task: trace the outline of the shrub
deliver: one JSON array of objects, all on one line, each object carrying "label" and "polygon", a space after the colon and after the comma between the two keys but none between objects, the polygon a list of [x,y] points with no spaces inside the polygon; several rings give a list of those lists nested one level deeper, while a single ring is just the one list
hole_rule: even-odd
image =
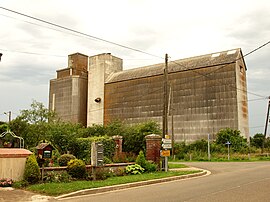
[{"label": "shrub", "polygon": [[140,151],[138,157],[137,155],[136,164],[137,164],[141,166],[141,167],[145,169],[145,172],[155,172],[157,169],[157,165],[152,162],[147,161],[145,158],[143,151]]},{"label": "shrub", "polygon": [[122,163],[135,162],[137,157],[134,153],[130,152],[123,152],[117,156],[114,156],[113,158],[113,162],[116,163]]},{"label": "shrub", "polygon": [[43,179],[44,182],[70,182],[71,180],[71,176],[65,171],[61,172],[57,172],[51,171],[50,172],[46,172]]},{"label": "shrub", "polygon": [[156,172],[157,170],[157,165],[156,164],[152,162],[146,161],[146,164],[144,168],[145,168],[145,172]]},{"label": "shrub", "polygon": [[76,158],[74,155],[70,154],[64,154],[60,156],[58,160],[59,166],[67,166],[68,162],[71,160]]},{"label": "shrub", "polygon": [[125,168],[125,172],[128,174],[134,174],[132,175],[141,174],[144,172],[144,168],[143,168],[139,165],[137,164],[133,164],[135,165],[130,165]]},{"label": "shrub", "polygon": [[126,151],[134,153],[138,155],[141,150],[145,151],[145,147],[146,143],[145,136],[151,134],[161,134],[161,131],[159,126],[156,122],[152,121],[148,121],[148,122],[135,125],[128,127],[124,134],[123,135],[123,151]]},{"label": "shrub", "polygon": [[82,138],[78,138],[72,143],[71,148],[71,153],[75,155],[78,159],[84,160],[85,162],[90,164],[91,154],[91,143],[95,141],[96,142],[102,142],[104,150],[104,156],[108,157],[111,160],[115,150],[115,144],[111,137],[105,136],[101,137],[94,137]]},{"label": "shrub", "polygon": [[146,161],[143,151],[140,151],[139,154],[136,159],[136,164],[137,164],[144,168],[146,167]]},{"label": "shrub", "polygon": [[104,164],[112,164],[112,162],[108,157],[104,156],[103,161]]},{"label": "shrub", "polygon": [[86,168],[85,164],[82,160],[78,159],[72,159],[74,160],[70,160],[68,164],[67,169],[68,174],[72,176],[73,178],[77,178],[80,179],[85,178],[86,174]]},{"label": "shrub", "polygon": [[113,174],[103,168],[96,168],[95,174],[96,176],[96,180],[104,180],[113,175]]},{"label": "shrub", "polygon": [[40,171],[35,155],[33,155],[33,154],[29,156],[26,161],[26,164],[23,179],[29,183],[29,184],[33,184],[39,181],[40,177],[41,176]]}]

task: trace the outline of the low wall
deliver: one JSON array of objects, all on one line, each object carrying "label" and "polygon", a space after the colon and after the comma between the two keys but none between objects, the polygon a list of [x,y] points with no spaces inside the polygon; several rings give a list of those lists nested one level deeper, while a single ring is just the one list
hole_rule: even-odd
[{"label": "low wall", "polygon": [[5,148],[0,148],[0,178],[10,178],[14,181],[19,181],[23,179],[24,170],[27,157],[32,154],[31,152],[25,149]]},{"label": "low wall", "polygon": [[[104,167],[106,169],[111,169],[115,170],[121,168],[125,168],[126,166],[136,164],[134,163],[116,163],[114,164],[105,164]],[[54,172],[61,171],[65,171],[67,168],[67,166],[63,166],[59,167],[44,167],[44,173],[51,171],[56,171]],[[93,166],[91,165],[86,165],[86,169],[89,171],[91,170]],[[39,169],[42,171],[42,168]]]}]

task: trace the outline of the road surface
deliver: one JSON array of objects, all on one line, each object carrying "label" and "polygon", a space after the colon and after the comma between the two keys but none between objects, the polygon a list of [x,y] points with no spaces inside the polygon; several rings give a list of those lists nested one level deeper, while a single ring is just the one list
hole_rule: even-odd
[{"label": "road surface", "polygon": [[99,194],[76,197],[72,198],[62,199],[62,201],[69,202],[82,202],[87,201],[110,202],[162,202],[185,201],[192,202],[197,201],[201,202],[234,201],[240,202],[245,201],[245,202],[252,201],[270,201],[270,162],[194,162],[185,164],[209,170],[212,174],[208,176],[170,182],[127,189]]}]

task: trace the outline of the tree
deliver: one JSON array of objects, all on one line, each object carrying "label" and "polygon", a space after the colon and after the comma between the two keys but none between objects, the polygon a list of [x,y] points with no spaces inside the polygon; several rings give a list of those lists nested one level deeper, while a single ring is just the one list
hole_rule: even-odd
[{"label": "tree", "polygon": [[42,140],[46,139],[46,133],[48,126],[48,121],[54,118],[55,114],[51,112],[46,108],[45,107],[43,103],[33,100],[32,105],[31,103],[30,109],[21,110],[21,114],[9,123],[11,129],[16,135],[21,137],[24,138],[25,146],[27,148],[35,147]]},{"label": "tree", "polygon": [[24,120],[28,122],[30,124],[34,124],[43,123],[47,122],[55,117],[55,113],[51,111],[50,111],[45,107],[43,103],[39,102],[38,102],[35,100],[34,99],[32,103],[30,106],[31,108],[26,110],[22,110],[21,113],[20,117]]},{"label": "tree", "polygon": [[228,128],[224,129],[222,129],[217,133],[216,144],[221,145],[225,145],[225,143],[229,141],[231,143],[231,147],[234,151],[238,151],[238,152],[244,149],[248,148],[247,139],[242,136],[241,135],[239,130],[235,130]]},{"label": "tree", "polygon": [[257,148],[262,148],[264,139],[264,135],[261,133],[257,133],[257,135],[256,133],[252,139],[252,137],[250,138],[251,142],[251,146],[255,146]]}]

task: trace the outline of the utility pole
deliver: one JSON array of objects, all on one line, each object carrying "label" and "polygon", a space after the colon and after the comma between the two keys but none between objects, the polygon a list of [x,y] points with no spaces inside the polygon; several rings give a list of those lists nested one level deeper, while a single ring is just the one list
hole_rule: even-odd
[{"label": "utility pole", "polygon": [[[164,86],[163,101],[163,138],[166,139],[168,134],[168,54],[165,54],[165,59],[164,76],[163,82]],[[167,172],[168,170],[168,158],[166,155],[162,161],[162,169],[166,170],[164,171]]]},{"label": "utility pole", "polygon": [[11,111],[7,112],[4,112],[4,114],[6,114],[9,118],[8,119],[8,123],[12,122],[11,121]]},{"label": "utility pole", "polygon": [[165,60],[164,77],[164,89],[163,106],[163,138],[165,138],[168,133],[168,54],[165,54]]},{"label": "utility pole", "polygon": [[266,121],[264,135],[262,147],[262,153],[264,153],[265,142],[266,138],[267,130],[269,118],[269,114],[270,102],[270,96],[267,98],[269,99],[268,103],[268,107],[267,112]]}]

